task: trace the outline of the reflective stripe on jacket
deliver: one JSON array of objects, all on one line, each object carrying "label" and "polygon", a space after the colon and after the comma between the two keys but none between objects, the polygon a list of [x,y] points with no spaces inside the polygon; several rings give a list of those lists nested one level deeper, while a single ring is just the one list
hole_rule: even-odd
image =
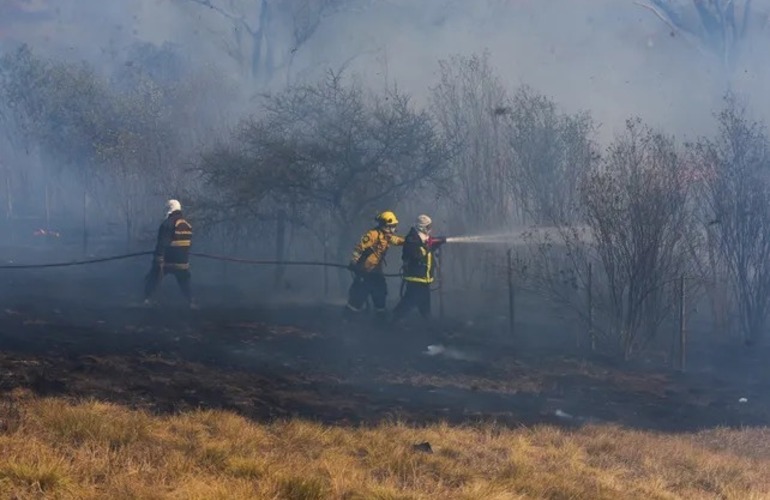
[{"label": "reflective stripe on jacket", "polygon": [[412,228],[406,237],[402,252],[403,270],[403,279],[410,282],[430,284],[434,281],[435,263],[434,251],[429,249],[427,243],[416,229]]},{"label": "reflective stripe on jacket", "polygon": [[173,247],[191,247],[192,227],[185,219],[180,217],[174,223],[174,231],[170,245]]},{"label": "reflective stripe on jacket", "polygon": [[185,269],[189,268],[189,251],[191,246],[192,234],[192,227],[183,217],[181,211],[175,211],[170,214],[159,227],[156,247],[155,252],[156,257],[163,257],[165,267],[172,269]]}]

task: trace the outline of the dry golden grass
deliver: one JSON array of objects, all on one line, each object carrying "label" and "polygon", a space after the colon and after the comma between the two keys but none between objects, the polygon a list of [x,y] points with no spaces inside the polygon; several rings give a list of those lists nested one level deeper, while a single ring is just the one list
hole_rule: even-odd
[{"label": "dry golden grass", "polygon": [[[515,499],[519,498],[592,499],[642,498],[649,499],[697,498],[750,499],[770,498],[770,429],[751,429],[736,431],[720,429],[697,434],[680,436],[630,431],[615,427],[589,427],[575,432],[548,427],[508,429],[493,426],[455,427],[443,424],[417,428],[397,423],[357,428],[332,427],[298,420],[262,425],[222,411],[202,411],[161,418],[100,402],[71,403],[25,396],[3,406],[0,417],[6,424],[0,427],[0,490],[3,498],[74,498],[221,499],[262,498],[308,499],[329,498],[352,499]],[[432,443],[433,454],[415,450],[413,445],[425,441]]]}]

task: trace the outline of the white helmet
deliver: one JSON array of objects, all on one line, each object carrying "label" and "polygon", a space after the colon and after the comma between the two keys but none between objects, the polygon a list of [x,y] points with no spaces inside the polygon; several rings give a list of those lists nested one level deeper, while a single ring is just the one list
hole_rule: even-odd
[{"label": "white helmet", "polygon": [[428,215],[423,214],[418,216],[415,224],[415,228],[422,233],[427,234],[431,231],[432,221]]},{"label": "white helmet", "polygon": [[167,216],[176,211],[181,211],[181,204],[178,200],[174,199],[172,199],[167,201],[166,205],[167,211]]}]

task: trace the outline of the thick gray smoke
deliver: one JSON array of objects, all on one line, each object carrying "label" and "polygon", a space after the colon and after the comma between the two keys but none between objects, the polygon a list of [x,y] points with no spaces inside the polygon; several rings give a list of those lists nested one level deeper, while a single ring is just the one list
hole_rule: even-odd
[{"label": "thick gray smoke", "polygon": [[[5,0],[7,14],[2,31],[5,40],[25,41],[46,51],[110,65],[117,53],[133,41],[174,44],[197,64],[218,66],[221,76],[238,81],[246,94],[258,92],[244,67],[261,52],[264,65],[272,70],[271,79],[260,79],[258,85],[276,87],[299,80],[314,78],[329,68],[349,68],[372,85],[396,84],[420,100],[427,98],[429,87],[435,83],[437,61],[456,53],[467,55],[487,50],[502,79],[510,85],[528,84],[558,101],[568,112],[589,108],[601,124],[603,137],[609,137],[629,115],[639,115],[653,125],[665,125],[668,130],[690,135],[707,132],[711,110],[717,106],[726,86],[717,55],[703,53],[646,9],[629,0],[475,0],[428,0],[417,2],[406,0],[344,0],[317,3],[332,6],[320,13],[317,6],[302,7],[303,2],[288,2],[237,0],[204,2],[193,0],[129,0],[108,3],[94,0],[35,1]],[[757,97],[754,107],[764,113],[770,112],[766,99],[761,99],[767,68],[766,33],[753,24],[732,76],[733,88]],[[764,17],[767,6],[754,1],[756,19]],[[690,1],[668,2],[686,12]],[[249,41],[258,30],[262,41],[258,47]]]}]

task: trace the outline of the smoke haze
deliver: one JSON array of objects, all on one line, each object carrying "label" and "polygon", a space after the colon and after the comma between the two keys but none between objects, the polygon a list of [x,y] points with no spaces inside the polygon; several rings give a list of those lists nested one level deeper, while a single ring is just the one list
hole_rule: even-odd
[{"label": "smoke haze", "polygon": [[[457,53],[467,55],[488,50],[492,62],[507,87],[528,84],[554,99],[568,111],[590,110],[602,125],[601,135],[607,139],[630,115],[638,115],[655,126],[665,125],[668,130],[688,135],[707,133],[713,108],[718,105],[726,86],[715,57],[702,55],[651,13],[630,1],[606,0],[483,0],[371,1],[346,1],[322,18],[315,33],[300,47],[291,47],[286,34],[274,33],[282,57],[296,48],[289,72],[285,67],[267,84],[278,88],[289,80],[313,79],[328,68],[347,67],[372,84],[394,83],[423,102],[436,77],[437,61]],[[53,2],[4,0],[6,12],[15,15],[4,22],[5,41],[14,38],[53,53],[63,53],[109,66],[114,60],[114,54],[136,39],[157,44],[168,42],[180,48],[196,65],[214,65],[236,81],[242,76],[227,53],[232,23],[212,9],[187,0],[133,0],[106,2],[91,0]],[[756,98],[755,109],[766,115],[770,108],[760,94],[767,69],[766,32],[756,28],[735,70],[734,88]],[[256,2],[223,2],[230,13],[249,12],[245,6]],[[246,95],[260,90],[241,78],[241,87]],[[258,6],[251,7],[252,19],[260,11]],[[768,8],[756,2],[755,10]]]}]

